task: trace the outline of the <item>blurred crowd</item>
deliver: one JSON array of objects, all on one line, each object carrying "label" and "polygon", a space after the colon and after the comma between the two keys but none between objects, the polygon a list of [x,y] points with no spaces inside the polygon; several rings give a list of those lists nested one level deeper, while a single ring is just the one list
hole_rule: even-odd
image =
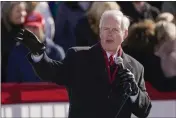
[{"label": "blurred crowd", "polygon": [[65,1],[59,2],[55,1],[45,2],[21,2],[1,2],[1,52],[1,78],[2,82],[42,82],[36,75],[32,67],[26,58],[26,56],[29,52],[27,48],[26,48],[14,39],[21,28],[26,28],[30,30],[38,37],[40,41],[45,43],[46,47],[46,52],[49,57],[56,60],[63,60],[68,49],[74,46],[91,46],[95,44],[99,41],[99,21],[101,16],[104,11],[112,9],[117,9],[121,11],[130,18],[131,22],[129,30],[129,35],[122,45],[124,52],[130,55],[140,62],[144,66],[145,72],[145,80],[149,82],[157,89],[161,91],[176,91],[176,2],[138,2],[140,1],[132,2],[94,2],[78,1],[80,2],[72,1],[67,2]]}]

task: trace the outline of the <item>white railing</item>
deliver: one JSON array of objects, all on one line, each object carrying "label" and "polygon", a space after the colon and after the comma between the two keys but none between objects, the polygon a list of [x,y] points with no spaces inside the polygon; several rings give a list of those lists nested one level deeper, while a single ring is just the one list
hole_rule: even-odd
[{"label": "white railing", "polygon": [[42,118],[66,118],[68,115],[68,110],[69,106],[68,103],[33,103],[31,104],[14,104],[6,105],[2,105],[1,112],[1,117],[4,118],[35,118],[33,117]]},{"label": "white railing", "polygon": [[[41,118],[67,118],[68,114],[69,104],[66,102],[55,102],[51,103],[39,103],[21,104],[16,104],[2,105],[1,112],[1,118],[32,118],[36,117]],[[152,101],[152,107],[151,111],[149,115],[149,118],[176,118],[176,100],[159,100],[155,101]],[[132,118],[137,118],[134,116],[132,116]]]}]

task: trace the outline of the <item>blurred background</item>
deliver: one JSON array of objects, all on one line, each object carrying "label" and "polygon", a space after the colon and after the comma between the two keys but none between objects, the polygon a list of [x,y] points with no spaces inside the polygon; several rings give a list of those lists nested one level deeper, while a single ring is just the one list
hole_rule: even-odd
[{"label": "blurred background", "polygon": [[176,25],[176,2],[166,2],[162,1],[152,2],[139,2],[141,1],[131,2],[124,1],[116,2],[104,2],[68,1],[70,2],[65,1],[35,2],[5,2],[1,2],[1,44],[2,50],[1,57],[2,61],[1,70],[2,74],[1,79],[1,83],[14,82],[20,83],[23,82],[41,82],[35,74],[31,66],[25,57],[29,50],[14,40],[15,37],[20,28],[28,28],[38,36],[40,40],[44,42],[47,48],[46,51],[50,58],[57,60],[63,60],[68,49],[69,48],[75,46],[89,46],[93,45],[99,41],[99,29],[98,27],[101,14],[105,11],[111,9],[119,9],[131,19],[131,25],[129,29],[129,35],[123,44],[123,50],[130,55],[143,64],[145,71],[145,80],[151,83],[157,90],[164,91],[174,91],[176,87]]},{"label": "blurred background", "polygon": [[[124,52],[130,55],[140,62],[144,67],[144,75],[150,97],[154,100],[157,99],[161,99],[168,100],[167,105],[165,101],[154,103],[152,110],[151,116],[159,117],[162,116],[175,116],[176,106],[176,101],[169,101],[170,100],[176,99],[176,1],[155,1],[145,2],[136,1],[102,2],[94,1],[96,2],[78,1],[65,1],[25,2],[3,1],[1,4],[1,72],[2,94],[2,103],[4,104],[4,108],[2,110],[2,114],[7,118],[11,113],[11,117],[15,116],[18,117],[25,114],[32,114],[31,117],[40,117],[39,113],[46,114],[42,116],[50,116],[55,117],[50,114],[54,114],[57,116],[65,117],[68,113],[68,96],[57,85],[47,84],[36,76],[32,67],[26,58],[26,56],[29,52],[27,48],[26,48],[14,39],[16,35],[21,28],[29,28],[46,46],[46,53],[51,58],[59,61],[64,59],[68,49],[74,46],[91,46],[95,44],[99,41],[99,21],[101,16],[104,11],[112,9],[120,9],[125,15],[129,17],[131,23],[128,36],[125,40],[122,45]],[[55,101],[67,102],[67,103],[64,107],[54,106],[57,103],[50,104],[52,108],[49,108],[40,104],[39,107],[29,107],[29,103],[24,109],[16,103],[24,103],[29,102],[33,103],[44,102],[53,102]],[[12,104],[10,113],[9,108],[7,104]],[[57,110],[62,111],[62,113],[57,114]],[[162,95],[157,92],[164,92]],[[43,108],[43,112],[39,111]],[[44,89],[48,89],[45,92]],[[39,100],[40,97],[43,100]]]}]

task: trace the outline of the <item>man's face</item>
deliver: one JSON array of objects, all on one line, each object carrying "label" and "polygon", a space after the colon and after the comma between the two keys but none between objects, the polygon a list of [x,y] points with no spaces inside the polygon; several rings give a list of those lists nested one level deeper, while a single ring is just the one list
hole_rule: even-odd
[{"label": "man's face", "polygon": [[101,40],[100,41],[102,46],[105,51],[113,52],[117,51],[117,49],[121,44],[123,42],[124,36],[124,32],[121,28],[121,17],[116,17],[116,18],[113,16],[108,16],[104,18],[102,22],[102,25],[100,29],[100,36]]}]

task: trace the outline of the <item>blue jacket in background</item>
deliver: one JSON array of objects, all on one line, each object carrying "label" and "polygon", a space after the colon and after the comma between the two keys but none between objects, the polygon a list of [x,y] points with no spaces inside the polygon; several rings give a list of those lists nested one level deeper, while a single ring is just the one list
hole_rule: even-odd
[{"label": "blue jacket in background", "polygon": [[[37,75],[36,75],[34,70],[33,69],[31,65],[27,59],[26,56],[29,52],[29,50],[21,44],[18,44],[18,45],[14,47],[10,55],[9,55],[7,71],[7,82],[41,82],[42,80],[41,81]],[[62,47],[59,46],[55,44],[54,43],[52,40],[48,39],[45,40],[46,48],[46,52],[49,57],[55,60],[63,60],[65,56],[65,54],[62,48]]]},{"label": "blue jacket in background", "polygon": [[59,45],[63,47],[64,51],[67,52],[67,50],[71,47],[76,46],[76,45],[75,28],[78,21],[84,14],[85,12],[77,5],[76,4],[74,8],[70,6],[64,2],[62,3],[60,3],[57,14],[56,13],[55,26],[56,29],[55,30],[54,42]]}]

